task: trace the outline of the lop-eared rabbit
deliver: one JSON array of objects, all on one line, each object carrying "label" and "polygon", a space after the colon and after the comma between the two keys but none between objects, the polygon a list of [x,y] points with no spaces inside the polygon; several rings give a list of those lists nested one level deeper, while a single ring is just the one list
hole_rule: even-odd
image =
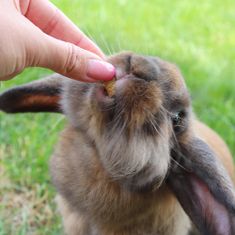
[{"label": "lop-eared rabbit", "polygon": [[232,158],[227,147],[217,134],[205,125],[197,120],[192,112],[190,98],[184,81],[178,69],[173,65],[156,57],[142,56],[129,52],[125,52],[107,58],[116,68],[115,96],[109,97],[102,83],[90,84],[74,81],[56,74],[47,78],[8,90],[0,96],[0,109],[8,113],[29,112],[57,112],[65,114],[68,124],[61,136],[50,163],[51,174],[53,183],[58,193],[57,200],[60,211],[62,215],[66,234],[71,235],[187,235],[191,234],[212,235],[235,235],[235,194],[232,180],[234,172]]}]

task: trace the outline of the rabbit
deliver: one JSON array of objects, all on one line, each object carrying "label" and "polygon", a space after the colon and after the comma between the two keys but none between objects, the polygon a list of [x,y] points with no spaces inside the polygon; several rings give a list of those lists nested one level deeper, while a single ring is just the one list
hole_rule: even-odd
[{"label": "rabbit", "polygon": [[194,235],[235,235],[235,195],[233,182],[234,172],[232,157],[225,143],[214,131],[198,120],[192,110],[191,99],[183,78],[179,70],[175,65],[156,57],[139,55],[132,52],[121,52],[106,59],[116,67],[115,94],[110,97],[102,83],[88,84],[72,80],[57,74],[48,77],[28,84],[11,89],[0,95],[0,110],[9,113],[38,112],[53,112],[65,114],[68,124],[61,134],[59,142],[50,161],[50,170],[53,184],[57,192],[56,200],[62,217],[65,231],[68,235]]}]

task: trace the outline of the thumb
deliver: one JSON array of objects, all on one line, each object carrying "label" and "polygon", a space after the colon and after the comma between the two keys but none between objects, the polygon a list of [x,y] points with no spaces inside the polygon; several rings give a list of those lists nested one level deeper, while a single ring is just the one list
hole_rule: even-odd
[{"label": "thumb", "polygon": [[79,47],[78,47],[71,43],[66,42],[59,40],[47,35],[44,35],[44,39],[43,48],[39,47],[34,50],[35,55],[32,56],[39,59],[33,59],[37,62],[33,66],[48,68],[67,77],[78,80],[86,82],[95,82],[99,80],[105,81],[110,80],[114,77],[115,73],[115,68],[110,64],[100,59],[101,58],[94,54]]}]

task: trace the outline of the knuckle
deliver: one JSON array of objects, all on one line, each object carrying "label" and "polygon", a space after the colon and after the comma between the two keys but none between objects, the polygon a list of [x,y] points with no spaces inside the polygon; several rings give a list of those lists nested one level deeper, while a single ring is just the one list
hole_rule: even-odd
[{"label": "knuckle", "polygon": [[78,52],[78,48],[76,48],[76,46],[70,43],[67,43],[67,49],[68,51],[67,56],[68,54],[65,66],[65,70],[66,74],[71,74],[75,72],[79,74],[77,75],[83,75],[86,69],[86,61],[84,57],[84,56],[80,55],[82,54]]}]

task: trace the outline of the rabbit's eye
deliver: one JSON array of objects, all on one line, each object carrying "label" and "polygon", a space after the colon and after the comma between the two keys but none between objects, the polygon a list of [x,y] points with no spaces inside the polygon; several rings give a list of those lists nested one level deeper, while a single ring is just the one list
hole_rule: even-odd
[{"label": "rabbit's eye", "polygon": [[172,115],[171,120],[172,118],[173,129],[174,127],[175,132],[179,132],[182,129],[183,125],[183,120],[185,116],[186,115],[184,111],[179,111]]}]

